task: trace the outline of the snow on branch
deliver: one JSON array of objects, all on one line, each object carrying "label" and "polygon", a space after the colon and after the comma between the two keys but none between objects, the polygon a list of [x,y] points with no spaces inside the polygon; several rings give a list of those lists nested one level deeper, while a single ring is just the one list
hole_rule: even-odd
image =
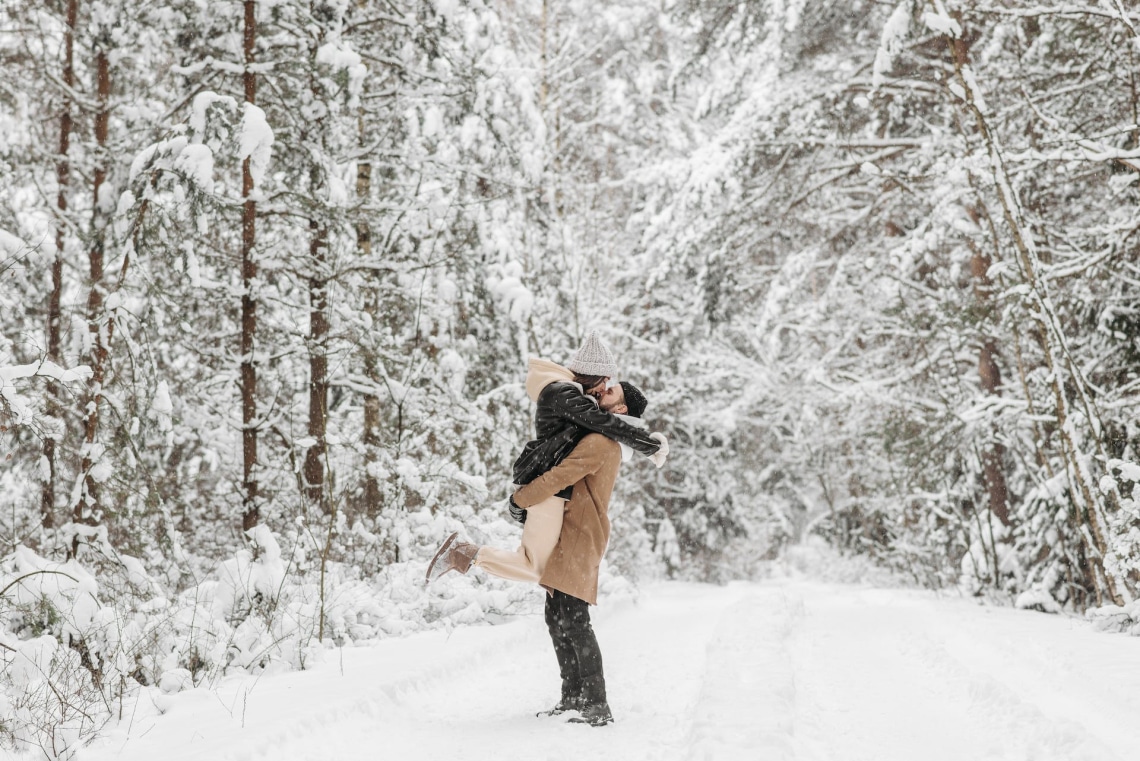
[{"label": "snow on branch", "polygon": [[883,29],[880,45],[873,64],[872,87],[877,90],[884,82],[884,73],[891,69],[894,59],[903,48],[903,42],[909,33],[912,10],[911,0],[905,0],[895,8]]},{"label": "snow on branch", "polygon": [[1140,150],[1129,150],[1105,145],[1089,139],[1075,139],[1073,148],[1059,148],[1051,151],[1029,150],[1005,153],[1005,158],[1012,163],[1070,162],[1074,161],[1095,163],[1116,162],[1140,172]]},{"label": "snow on branch", "polygon": [[14,417],[16,424],[30,424],[34,418],[34,408],[18,394],[14,381],[35,377],[45,377],[65,384],[88,379],[93,373],[87,365],[71,369],[66,369],[53,362],[43,360],[39,362],[14,366],[0,366],[0,405]]},{"label": "snow on branch", "polygon": [[349,96],[349,106],[359,106],[359,100],[368,71],[360,54],[353,50],[343,41],[325,43],[318,49],[316,57],[317,63],[326,65],[335,71],[343,71],[347,76],[347,89]]},{"label": "snow on branch", "polygon": [[12,380],[19,378],[38,377],[47,377],[62,383],[68,383],[89,378],[92,374],[90,368],[83,366],[71,369],[66,369],[53,362],[43,360],[39,362],[16,366],[0,367],[0,388],[6,388]]},{"label": "snow on branch", "polygon": [[20,238],[0,228],[0,255],[15,257],[29,250],[32,247]]},{"label": "snow on branch", "polygon": [[264,111],[259,107],[250,103],[243,103],[244,111],[239,131],[239,159],[250,158],[250,171],[255,185],[260,185],[270,162],[274,136],[272,129],[269,125]]},{"label": "snow on branch", "polygon": [[923,21],[926,27],[938,34],[942,34],[952,38],[958,38],[962,32],[961,26],[957,21],[950,17],[942,3],[935,1],[936,12],[926,12],[923,16]]},{"label": "snow on branch", "polygon": [[1094,16],[1115,19],[1122,19],[1131,26],[1134,22],[1140,22],[1140,13],[1131,13],[1094,6],[1073,4],[1062,4],[1049,6],[1041,5],[1029,8],[1010,8],[990,5],[973,8],[972,12],[981,15],[997,15],[1021,18],[1032,18],[1048,16],[1055,16],[1065,18],[1076,18],[1084,16]]}]

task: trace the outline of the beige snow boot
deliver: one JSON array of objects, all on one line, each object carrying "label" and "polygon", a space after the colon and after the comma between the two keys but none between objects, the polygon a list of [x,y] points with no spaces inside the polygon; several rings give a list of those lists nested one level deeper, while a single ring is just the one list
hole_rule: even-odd
[{"label": "beige snow boot", "polygon": [[429,584],[450,571],[456,570],[463,574],[468,572],[474,561],[479,549],[477,545],[457,541],[458,532],[453,532],[444,541],[434,556],[425,575],[425,584]]}]

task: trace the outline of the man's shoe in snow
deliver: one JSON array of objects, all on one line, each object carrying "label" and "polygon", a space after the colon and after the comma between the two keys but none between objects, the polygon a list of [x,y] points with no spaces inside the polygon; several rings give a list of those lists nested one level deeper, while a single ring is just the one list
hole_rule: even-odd
[{"label": "man's shoe in snow", "polygon": [[580,715],[572,718],[568,719],[568,723],[585,723],[595,727],[604,726],[614,722],[608,703],[592,703],[580,709]]},{"label": "man's shoe in snow", "polygon": [[582,699],[575,697],[570,698],[564,697],[551,709],[537,713],[536,716],[541,717],[546,717],[557,716],[570,711],[580,711],[583,707]]},{"label": "man's shoe in snow", "polygon": [[454,532],[446,538],[433,558],[425,575],[425,584],[429,584],[448,572],[454,570],[464,574],[468,572],[479,550],[477,545],[457,541],[458,532]]}]

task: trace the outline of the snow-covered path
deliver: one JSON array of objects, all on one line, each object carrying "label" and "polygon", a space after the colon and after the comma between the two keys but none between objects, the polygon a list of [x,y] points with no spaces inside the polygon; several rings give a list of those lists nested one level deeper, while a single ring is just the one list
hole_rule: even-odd
[{"label": "snow-covered path", "polygon": [[557,699],[558,674],[541,615],[498,626],[465,627],[352,648],[307,672],[252,678],[232,678],[214,690],[200,689],[161,699],[162,715],[146,700],[120,728],[78,756],[80,761],[209,759],[223,761],[495,759],[717,761],[736,759],[827,761],[977,759],[1126,761],[1140,751],[1140,639],[1094,632],[1082,621],[1027,612],[983,607],[966,600],[940,599],[931,593],[785,581],[720,587],[664,583],[644,589],[639,600],[605,601],[594,612],[616,724],[598,729],[533,716]]}]

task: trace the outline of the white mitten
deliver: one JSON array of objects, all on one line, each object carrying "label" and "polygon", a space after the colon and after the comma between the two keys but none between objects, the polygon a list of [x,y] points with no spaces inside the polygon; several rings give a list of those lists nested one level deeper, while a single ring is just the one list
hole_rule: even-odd
[{"label": "white mitten", "polygon": [[657,452],[648,457],[654,463],[657,468],[661,468],[664,464],[667,458],[669,451],[669,446],[666,438],[661,432],[653,432],[649,436],[659,441],[661,446]]}]

